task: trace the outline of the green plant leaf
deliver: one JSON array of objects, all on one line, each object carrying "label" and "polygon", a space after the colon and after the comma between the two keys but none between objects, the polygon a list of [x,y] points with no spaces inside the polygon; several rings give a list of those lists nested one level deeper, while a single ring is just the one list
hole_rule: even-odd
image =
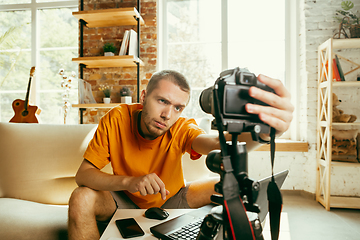
[{"label": "green plant leaf", "polygon": [[115,53],[116,52],[116,48],[114,44],[112,43],[105,43],[103,47],[104,52],[111,52]]},{"label": "green plant leaf", "polygon": [[345,1],[341,2],[341,7],[346,11],[347,11],[353,8],[354,7],[354,3],[351,2],[353,1]]},{"label": "green plant leaf", "polygon": [[336,10],[335,16],[336,15],[340,15],[344,16],[342,19],[338,17],[334,17],[338,20],[339,23],[348,24],[359,24],[359,17],[354,13],[350,11],[348,11],[354,7],[354,3],[351,1],[342,1],[341,4],[341,6],[343,10]]}]

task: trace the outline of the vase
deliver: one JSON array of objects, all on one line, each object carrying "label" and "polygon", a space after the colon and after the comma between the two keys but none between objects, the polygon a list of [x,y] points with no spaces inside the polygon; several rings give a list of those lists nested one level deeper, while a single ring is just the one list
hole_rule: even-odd
[{"label": "vase", "polygon": [[113,56],[116,55],[112,52],[104,52],[104,56]]},{"label": "vase", "polygon": [[108,98],[107,97],[103,98],[104,105],[105,104],[109,104],[111,102],[111,98]]},{"label": "vase", "polygon": [[122,96],[121,99],[121,103],[128,103],[126,104],[132,103],[132,97],[130,96]]}]

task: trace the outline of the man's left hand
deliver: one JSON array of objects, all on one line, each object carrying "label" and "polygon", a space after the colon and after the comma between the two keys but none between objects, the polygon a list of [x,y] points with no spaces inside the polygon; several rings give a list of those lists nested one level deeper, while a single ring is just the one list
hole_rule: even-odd
[{"label": "man's left hand", "polygon": [[270,78],[264,75],[259,75],[258,80],[263,83],[270,87],[274,90],[276,94],[254,87],[249,88],[249,94],[250,96],[270,105],[271,106],[266,106],[256,105],[248,103],[246,107],[247,112],[253,114],[258,114],[259,117],[263,122],[276,129],[276,135],[278,136],[282,135],[286,131],[287,131],[293,118],[292,114],[294,110],[294,107],[291,103],[291,96],[289,92],[280,80]]}]

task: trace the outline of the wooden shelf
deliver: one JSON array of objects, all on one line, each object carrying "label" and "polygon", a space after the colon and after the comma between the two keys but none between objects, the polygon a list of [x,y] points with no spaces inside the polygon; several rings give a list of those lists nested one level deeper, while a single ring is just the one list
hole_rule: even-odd
[{"label": "wooden shelf", "polygon": [[136,8],[116,8],[114,9],[109,9],[97,10],[85,11],[73,12],[73,16],[80,20],[84,20],[87,24],[85,25],[90,28],[99,27],[125,26],[130,25],[137,25],[136,17],[140,19],[140,24],[143,25],[144,21],[140,15]]},{"label": "wooden shelf", "polygon": [[333,82],[333,87],[360,87],[360,81],[339,81],[337,82]]},{"label": "wooden shelf", "polygon": [[[332,160],[331,163],[332,166],[339,167],[349,167],[353,168],[356,167],[360,167],[360,163],[344,162],[336,161]],[[326,166],[326,164],[325,160],[321,159],[320,158],[319,163],[322,166]]]},{"label": "wooden shelf", "polygon": [[333,126],[360,126],[360,122],[346,123],[333,122],[332,125]]},{"label": "wooden shelf", "polygon": [[77,108],[112,108],[117,106],[121,103],[112,103],[108,104],[100,103],[97,103],[93,104],[72,104],[72,107]]},{"label": "wooden shelf", "polygon": [[[333,81],[332,84],[333,87],[360,87],[360,81]],[[326,81],[319,83],[319,88],[324,88],[328,87],[328,82]]]},{"label": "wooden shelf", "polygon": [[[276,151],[291,152],[308,152],[308,143],[306,142],[292,141],[288,141],[276,140]],[[270,151],[270,144],[264,144],[254,150],[257,151]]]},{"label": "wooden shelf", "polygon": [[77,63],[80,64],[85,64],[87,68],[100,68],[119,67],[135,67],[138,65],[135,63],[139,62],[142,67],[144,64],[140,59],[134,56],[124,55],[122,56],[103,56],[85,57],[73,58],[72,61]]},{"label": "wooden shelf", "polygon": [[[330,208],[341,208],[356,209],[360,209],[360,198],[358,197],[354,197],[336,196],[330,196]],[[323,205],[324,206],[326,205],[323,196],[321,196],[317,198],[317,201]]]},{"label": "wooden shelf", "polygon": [[[334,39],[330,38],[318,47],[318,97],[317,120],[317,168],[316,185],[316,200],[320,203],[329,211],[331,207],[340,208],[360,208],[360,198],[356,197],[349,197],[331,196],[331,180],[334,168],[339,167],[357,168],[360,167],[360,163],[344,162],[336,161],[332,159],[332,129],[337,128],[354,126],[355,127],[360,126],[360,122],[348,123],[340,123],[332,121],[332,95],[334,87],[360,87],[360,82],[356,81],[332,81],[333,77],[333,74],[330,67],[326,67],[326,63],[332,62],[335,54],[335,49],[345,49],[360,48],[360,39]],[[348,59],[337,54],[339,58],[357,66],[357,67],[343,74],[348,74],[360,68],[360,64],[355,63]]]},{"label": "wooden shelf", "polygon": [[360,48],[360,39],[356,38],[351,38],[353,39],[332,39],[333,45],[333,49],[341,49],[356,48]]},{"label": "wooden shelf", "polygon": [[328,48],[331,41],[331,45],[332,49],[341,49],[356,48],[360,48],[360,39],[358,38],[353,38],[351,39],[329,39],[320,45],[319,45],[318,49],[322,50]]},{"label": "wooden shelf", "polygon": [[360,198],[358,197],[353,197],[331,196],[330,199],[330,207],[335,208],[345,208],[360,209]]},{"label": "wooden shelf", "polygon": [[360,163],[345,162],[335,161],[337,160],[332,160],[331,164],[332,166],[341,167],[349,167],[353,168],[356,167],[360,167]]},{"label": "wooden shelf", "polygon": [[[334,122],[332,123],[331,124],[333,126],[360,126],[360,122],[346,123]],[[329,125],[330,123],[329,123],[325,121],[319,121],[319,126],[323,127],[327,127],[328,123]]]}]

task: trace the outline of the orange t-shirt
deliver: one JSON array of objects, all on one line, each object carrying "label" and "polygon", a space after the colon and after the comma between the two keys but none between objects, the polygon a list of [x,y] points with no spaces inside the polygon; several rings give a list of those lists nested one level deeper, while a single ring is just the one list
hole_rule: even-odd
[{"label": "orange t-shirt", "polygon": [[[138,133],[138,115],[142,108],[142,104],[121,104],[111,110],[101,118],[96,132],[87,149],[84,154],[84,158],[100,169],[111,162],[114,174],[125,176],[141,176],[152,173],[156,173],[164,183],[166,189],[170,191],[167,199],[176,194],[184,186],[184,182],[182,164],[182,155],[186,152],[190,153],[192,159],[196,159],[201,156],[191,149],[193,140],[204,131],[196,125],[195,120],[180,117],[172,127],[163,135],[153,140],[146,140]],[[164,204],[166,200],[162,200],[160,194],[142,196],[139,192],[131,193],[125,191],[132,201],[141,208],[158,207]]]}]

